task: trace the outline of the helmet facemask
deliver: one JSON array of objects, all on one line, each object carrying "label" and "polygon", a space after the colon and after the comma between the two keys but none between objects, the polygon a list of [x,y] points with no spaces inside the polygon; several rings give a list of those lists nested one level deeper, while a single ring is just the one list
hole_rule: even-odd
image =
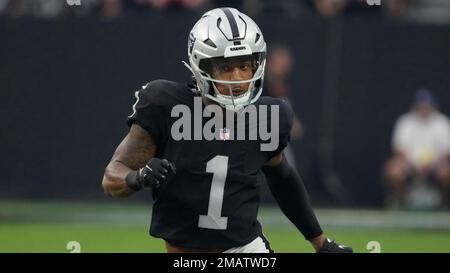
[{"label": "helmet facemask", "polygon": [[[201,90],[203,96],[218,103],[222,106],[229,110],[237,111],[250,104],[254,103],[259,97],[261,95],[264,75],[265,59],[265,53],[253,53],[255,54],[227,58],[219,57],[204,59],[200,62],[196,79],[200,78]],[[252,76],[248,79],[234,81],[232,80],[217,79],[217,77],[213,77],[213,74],[217,74],[217,71],[221,71],[221,66],[233,62],[233,58],[236,63],[244,63],[246,58],[250,63],[250,67],[247,69],[252,69]],[[248,88],[242,88],[242,86],[248,84]],[[218,87],[218,86],[221,86],[221,92]]]}]

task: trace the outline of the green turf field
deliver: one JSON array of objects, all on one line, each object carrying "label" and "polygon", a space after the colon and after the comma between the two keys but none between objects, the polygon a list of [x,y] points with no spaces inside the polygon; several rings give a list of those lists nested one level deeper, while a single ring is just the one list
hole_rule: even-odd
[{"label": "green turf field", "polygon": [[[0,252],[71,252],[65,248],[69,241],[78,241],[81,246],[81,252],[164,252],[164,246],[161,240],[147,236],[146,227],[123,227],[103,225],[79,224],[64,224],[60,223],[48,224],[9,223],[0,225]],[[368,230],[331,230],[328,234],[354,247],[356,252],[370,252],[366,249],[368,241],[379,241],[381,248],[381,252],[450,252],[450,232],[383,230],[372,231]],[[265,234],[271,243],[273,249],[277,252],[312,252],[312,249],[295,230],[287,229],[271,229],[266,229]]]},{"label": "green turf field", "polygon": [[[81,246],[81,252],[165,252],[163,241],[148,236],[147,229],[149,217],[148,208],[140,206],[129,211],[130,207],[69,204],[62,205],[54,204],[34,204],[0,203],[0,252],[70,252],[66,247],[68,242],[73,241],[79,242]],[[356,252],[368,253],[367,244],[371,241],[378,241],[382,252],[450,252],[450,229],[420,229],[406,228],[334,227],[327,224],[325,228],[327,234],[340,242],[353,246]],[[312,248],[293,227],[279,213],[276,208],[261,209],[265,234],[276,252],[312,252]],[[323,218],[333,211],[319,213],[319,218]],[[450,214],[441,214],[438,218],[447,216]]]}]

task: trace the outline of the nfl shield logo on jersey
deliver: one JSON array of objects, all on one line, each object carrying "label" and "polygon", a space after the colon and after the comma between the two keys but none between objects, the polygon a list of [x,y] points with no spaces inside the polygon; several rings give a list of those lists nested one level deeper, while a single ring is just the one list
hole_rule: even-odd
[{"label": "nfl shield logo on jersey", "polygon": [[220,131],[219,139],[220,138],[222,140],[228,140],[230,137],[230,129],[225,128],[221,128]]}]

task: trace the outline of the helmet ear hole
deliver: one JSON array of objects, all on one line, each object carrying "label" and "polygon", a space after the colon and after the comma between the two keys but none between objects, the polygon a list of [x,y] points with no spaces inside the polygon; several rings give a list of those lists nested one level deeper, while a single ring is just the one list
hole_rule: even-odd
[{"label": "helmet ear hole", "polygon": [[256,44],[261,36],[258,32],[257,34],[256,32],[255,42]]}]

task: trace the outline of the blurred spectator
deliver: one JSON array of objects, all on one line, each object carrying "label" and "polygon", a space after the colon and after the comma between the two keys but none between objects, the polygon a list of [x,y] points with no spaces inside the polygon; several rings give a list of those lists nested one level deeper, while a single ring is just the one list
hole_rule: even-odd
[{"label": "blurred spectator", "polygon": [[33,12],[34,16],[44,18],[53,18],[62,15],[67,5],[66,1],[56,0],[32,0]]},{"label": "blurred spectator", "polygon": [[18,18],[27,15],[29,15],[31,11],[31,7],[30,4],[32,3],[26,0],[19,0],[13,1],[9,0],[6,5],[5,12],[9,17],[14,18]]},{"label": "blurred spectator", "polygon": [[306,13],[311,13],[312,2],[313,0],[285,0],[281,1],[277,0],[233,0],[229,1],[225,0],[215,0],[216,4],[224,6],[232,5],[234,7],[241,7],[241,9],[245,10],[245,13],[252,17],[264,16],[264,14],[272,14],[276,13],[278,16],[286,18],[295,19],[300,17]]},{"label": "blurred spectator", "polygon": [[388,13],[392,16],[408,21],[413,22],[425,23],[442,24],[446,24],[450,23],[450,1],[446,0],[392,0],[388,1],[385,1]]},{"label": "blurred spectator", "polygon": [[385,168],[385,175],[388,188],[390,192],[386,201],[388,206],[398,207],[404,205],[407,197],[407,188],[414,189],[414,187],[425,187],[424,183],[430,186],[429,182],[434,182],[440,190],[441,200],[444,206],[448,204],[448,196],[450,188],[450,167],[449,163],[450,145],[450,122],[448,118],[437,110],[435,100],[432,95],[428,90],[422,89],[417,92],[414,105],[410,112],[400,117],[397,122],[394,129],[393,142],[394,155],[387,162]]},{"label": "blurred spectator", "polygon": [[79,6],[67,6],[67,8],[70,12],[71,13],[81,17],[83,16],[87,16],[94,13],[99,10],[101,0],[80,0],[81,5]]},{"label": "blurred spectator", "polygon": [[81,0],[81,5],[70,7],[65,0],[0,0],[0,13],[4,13],[14,18],[25,16],[30,16],[42,18],[52,18],[69,13],[73,13],[81,16],[89,14],[94,10],[94,13],[99,15],[100,18],[108,20],[113,19],[123,14],[124,9],[129,8],[136,10],[165,9],[198,9],[203,8],[207,5],[211,4],[211,1],[205,0]]},{"label": "blurred spectator", "polygon": [[7,1],[3,0],[0,6],[4,6],[5,13],[11,17],[16,18],[24,16],[30,16],[42,18],[53,18],[61,15],[65,10],[67,6],[66,1],[56,0],[11,0]]},{"label": "blurred spectator", "polygon": [[294,60],[291,51],[285,45],[276,44],[271,46],[267,60],[267,73],[266,78],[269,89],[270,95],[276,97],[281,97],[285,98],[288,97],[290,91],[289,80],[292,71]]},{"label": "blurred spectator", "polygon": [[[150,9],[152,0],[121,0],[121,1],[123,5],[124,6],[128,8],[148,9]],[[83,1],[87,1],[96,2],[97,6],[99,4],[97,3],[103,0],[80,0]],[[84,2],[83,3],[84,5]]]},{"label": "blurred spectator", "polygon": [[160,9],[174,8],[177,9],[179,8],[184,9],[193,9],[198,8],[206,1],[204,0],[148,0],[149,3],[152,7]]},{"label": "blurred spectator", "polygon": [[[274,97],[282,98],[288,101],[291,90],[290,77],[291,76],[294,62],[293,56],[289,48],[283,45],[274,45],[270,51],[267,60],[267,65],[265,79],[265,89],[268,95]],[[302,134],[302,126],[299,120],[295,115],[291,132],[291,138],[293,141],[299,139]],[[295,163],[295,159],[290,147],[287,147],[284,152],[289,162],[294,165]]]},{"label": "blurred spectator", "polygon": [[150,9],[151,5],[151,4],[150,0],[124,0],[127,7],[128,8],[134,11],[146,11]]},{"label": "blurred spectator", "polygon": [[376,5],[371,5],[365,0],[306,0],[308,1],[312,1],[314,5],[313,5],[320,15],[324,17],[329,18],[334,17],[345,12],[345,13],[357,11],[356,12],[366,11],[369,12],[378,12],[380,9],[380,7]]},{"label": "blurred spectator", "polygon": [[121,15],[123,10],[122,0],[100,0],[99,5],[99,9],[98,14],[101,19],[108,20],[113,19]]},{"label": "blurred spectator", "polygon": [[338,14],[342,11],[348,6],[351,1],[352,0],[314,0],[315,5],[318,11],[322,16],[327,17],[332,17]]},{"label": "blurred spectator", "polygon": [[0,14],[4,13],[4,11],[5,11],[9,0],[0,0]]},{"label": "blurred spectator", "polygon": [[10,17],[15,18],[22,16],[25,13],[24,4],[23,0],[12,1],[6,0],[2,0],[6,2],[2,4],[4,7],[2,11],[3,12]]},{"label": "blurred spectator", "polygon": [[386,7],[389,14],[390,15],[395,17],[399,17],[403,15],[406,9],[408,4],[409,4],[410,0],[391,0],[386,3]]}]

